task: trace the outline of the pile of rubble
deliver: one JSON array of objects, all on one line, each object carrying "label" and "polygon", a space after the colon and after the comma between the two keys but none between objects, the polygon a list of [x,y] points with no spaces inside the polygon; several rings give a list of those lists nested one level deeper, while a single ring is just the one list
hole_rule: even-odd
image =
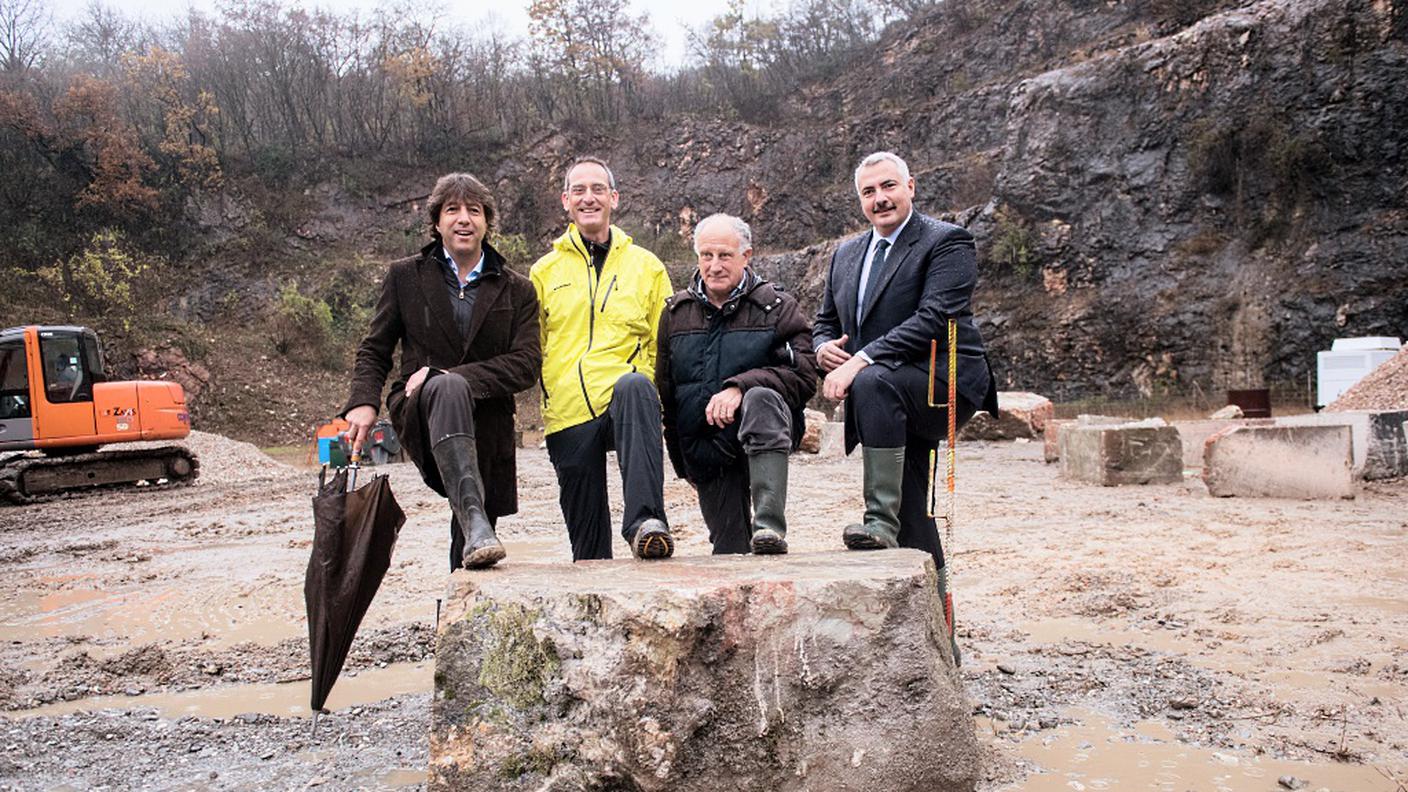
[{"label": "pile of rubble", "polygon": [[1408,347],[1404,347],[1396,356],[1381,364],[1324,409],[1327,411],[1336,412],[1356,410],[1408,410]]}]

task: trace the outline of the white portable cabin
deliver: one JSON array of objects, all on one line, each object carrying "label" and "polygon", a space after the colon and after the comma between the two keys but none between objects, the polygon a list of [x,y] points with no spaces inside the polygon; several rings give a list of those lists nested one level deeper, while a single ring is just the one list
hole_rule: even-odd
[{"label": "white portable cabin", "polygon": [[1331,403],[1379,365],[1394,357],[1401,348],[1400,339],[1393,337],[1360,337],[1335,339],[1330,350],[1317,352],[1317,386],[1316,407],[1323,407]]}]

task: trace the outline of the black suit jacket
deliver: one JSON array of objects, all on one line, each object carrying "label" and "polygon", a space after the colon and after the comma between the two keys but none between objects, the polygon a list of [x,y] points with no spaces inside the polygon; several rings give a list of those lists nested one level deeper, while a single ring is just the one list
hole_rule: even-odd
[{"label": "black suit jacket", "polygon": [[493,517],[517,512],[514,394],[536,384],[541,364],[537,295],[528,279],[508,269],[500,253],[485,244],[485,269],[477,289],[468,338],[461,334],[451,305],[440,241],[426,246],[420,255],[394,262],[386,276],[369,330],[357,350],[350,396],[341,414],[361,405],[380,406],[384,385],[393,368],[395,351],[400,348],[400,370],[386,397],[387,411],[406,450],[419,467],[427,484],[443,495],[445,490],[418,418],[420,390],[408,399],[403,392],[408,378],[424,365],[444,372],[437,376],[460,376],[468,382],[472,393],[476,443],[485,494],[485,511]]},{"label": "black suit jacket", "polygon": [[[983,342],[973,318],[971,300],[977,277],[975,246],[971,234],[963,228],[934,219],[915,211],[886,257],[879,281],[867,296],[859,325],[856,320],[860,272],[874,232],[868,231],[842,243],[832,256],[822,300],[813,329],[813,348],[847,334],[846,351],[855,354],[863,350],[875,364],[894,369],[910,363],[928,370],[931,340],[939,343],[940,378],[946,380],[947,318],[957,319],[957,393],[981,409],[997,415],[996,389]],[[853,446],[854,420],[847,400],[847,447]]]}]

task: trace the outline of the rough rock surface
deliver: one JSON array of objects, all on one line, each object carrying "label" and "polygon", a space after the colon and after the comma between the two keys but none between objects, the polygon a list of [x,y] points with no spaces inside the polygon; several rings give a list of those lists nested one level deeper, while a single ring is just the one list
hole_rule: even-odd
[{"label": "rough rock surface", "polygon": [[821,447],[823,426],[827,423],[825,414],[820,411],[809,408],[803,411],[806,423],[799,447],[800,451],[811,454],[820,453]]},{"label": "rough rock surface", "polygon": [[1354,410],[1408,410],[1408,346],[1396,355],[1381,364],[1325,408],[1325,412],[1338,412]]},{"label": "rough rock surface", "polygon": [[980,773],[973,722],[949,651],[932,561],[917,550],[874,553],[815,553],[763,559],[748,557],[690,557],[655,563],[618,560],[561,565],[509,564],[486,574],[455,573],[438,641],[431,740],[431,789],[570,790],[589,789],[689,792],[696,790],[972,790]]},{"label": "rough rock surface", "polygon": [[1034,439],[1043,435],[1047,422],[1054,418],[1054,404],[1045,397],[1035,393],[1015,391],[1003,391],[998,393],[999,416],[995,418],[985,412],[978,412],[962,430],[961,440],[1006,440],[1020,438]]}]

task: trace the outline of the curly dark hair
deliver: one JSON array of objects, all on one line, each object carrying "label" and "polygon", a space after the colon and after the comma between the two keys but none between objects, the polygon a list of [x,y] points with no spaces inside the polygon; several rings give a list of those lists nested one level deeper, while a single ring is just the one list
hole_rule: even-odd
[{"label": "curly dark hair", "polygon": [[441,211],[446,203],[455,202],[466,204],[476,204],[482,207],[488,230],[487,236],[491,236],[497,229],[497,217],[496,204],[492,194],[484,184],[471,174],[465,173],[450,173],[439,178],[430,195],[426,208],[432,236],[437,240],[442,239],[437,227]]}]

